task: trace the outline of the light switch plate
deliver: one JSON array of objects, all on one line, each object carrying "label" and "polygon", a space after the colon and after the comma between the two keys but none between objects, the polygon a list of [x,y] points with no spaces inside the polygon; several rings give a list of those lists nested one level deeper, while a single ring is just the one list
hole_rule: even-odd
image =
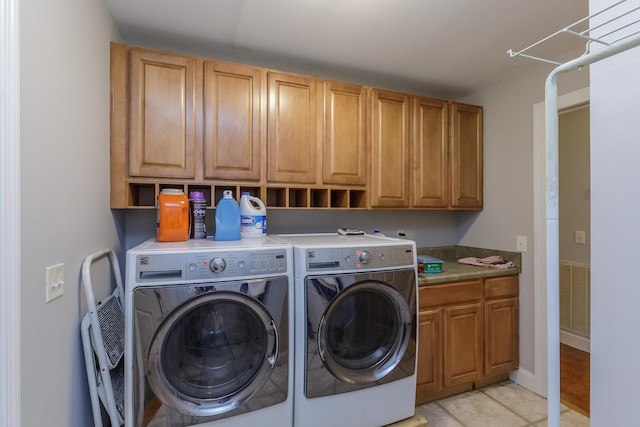
[{"label": "light switch plate", "polygon": [[64,291],[64,263],[53,265],[46,268],[46,301],[47,303],[54,299],[59,297],[63,295]]},{"label": "light switch plate", "polygon": [[517,236],[516,241],[516,250],[519,252],[526,252],[527,250],[527,240],[526,236]]}]

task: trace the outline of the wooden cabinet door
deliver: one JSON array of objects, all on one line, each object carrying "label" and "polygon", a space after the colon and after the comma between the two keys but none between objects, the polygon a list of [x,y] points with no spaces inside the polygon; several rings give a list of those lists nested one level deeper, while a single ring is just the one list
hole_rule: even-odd
[{"label": "wooden cabinet door", "polygon": [[418,402],[426,394],[440,390],[442,387],[442,309],[430,310],[420,311],[419,316],[418,339],[417,387],[416,391],[416,395]]},{"label": "wooden cabinet door", "polygon": [[483,209],[483,158],[482,139],[483,133],[482,118],[482,107],[456,103],[451,103],[451,122],[450,141],[451,169],[451,207],[461,209]]},{"label": "wooden cabinet door", "polygon": [[449,102],[442,100],[421,97],[414,99],[413,116],[412,161],[412,180],[413,184],[412,195],[412,205],[416,207],[439,208],[447,208],[449,204]]},{"label": "wooden cabinet door", "polygon": [[332,184],[362,185],[366,184],[366,162],[367,158],[366,145],[366,92],[363,86],[327,81],[324,84],[324,128],[323,161],[323,183]]},{"label": "wooden cabinet door", "polygon": [[310,77],[273,72],[268,72],[268,157],[267,176],[269,181],[276,182],[307,183],[315,183],[317,179],[317,140],[319,120],[318,111],[317,81]]},{"label": "wooden cabinet door", "polygon": [[130,58],[129,162],[129,175],[134,176],[195,178],[196,120],[195,108],[198,88],[196,74],[196,61],[192,58],[149,51],[141,49],[131,49]]},{"label": "wooden cabinet door", "polygon": [[483,344],[484,340],[482,322],[483,313],[481,309],[482,302],[464,305],[445,307],[443,311],[444,325],[443,329],[444,341],[444,387],[471,382],[481,378],[483,371]]},{"label": "wooden cabinet door", "polygon": [[376,89],[372,91],[371,106],[371,202],[371,207],[409,207],[409,141],[410,97],[404,94]]},{"label": "wooden cabinet door", "polygon": [[517,297],[486,301],[485,306],[485,376],[492,376],[510,372],[518,368],[519,364],[519,332],[518,328],[519,322],[519,305]]},{"label": "wooden cabinet door", "polygon": [[216,179],[260,180],[260,106],[261,72],[256,68],[232,64],[223,64],[206,61],[204,65],[204,177]]},{"label": "wooden cabinet door", "polygon": [[485,376],[492,376],[507,373],[518,368],[519,362],[519,305],[518,301],[519,289],[518,275],[489,278],[484,280],[485,315]]}]

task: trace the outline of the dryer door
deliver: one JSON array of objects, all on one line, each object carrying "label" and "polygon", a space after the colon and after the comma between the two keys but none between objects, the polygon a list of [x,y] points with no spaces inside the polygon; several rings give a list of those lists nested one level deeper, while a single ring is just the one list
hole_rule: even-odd
[{"label": "dryer door", "polygon": [[150,344],[146,367],[148,381],[155,395],[166,405],[180,413],[199,417],[217,415],[233,410],[248,400],[266,384],[276,363],[278,348],[277,329],[273,318],[260,302],[244,294],[235,292],[214,292],[201,295],[184,303],[166,317],[156,332]]},{"label": "dryer door", "polygon": [[[406,296],[401,294],[394,286],[369,276],[347,286],[337,285],[349,281],[344,277],[324,277],[312,278],[306,283],[315,288],[312,292],[308,287],[308,314],[312,325],[313,312],[320,308],[324,311],[317,324],[316,345],[308,341],[308,364],[315,357],[319,356],[323,364],[332,375],[344,383],[365,385],[377,383],[382,380],[400,364],[407,349],[412,333],[412,314],[416,312],[409,307]],[[307,388],[307,396],[312,398],[314,393],[325,393],[314,386]],[[410,270],[408,273],[399,272],[395,274],[403,278],[406,274],[409,284],[414,279]],[[339,286],[332,292],[318,291],[318,286],[332,288],[332,283]],[[307,386],[315,381],[311,377],[307,377]],[[312,375],[319,374],[316,370]]]}]

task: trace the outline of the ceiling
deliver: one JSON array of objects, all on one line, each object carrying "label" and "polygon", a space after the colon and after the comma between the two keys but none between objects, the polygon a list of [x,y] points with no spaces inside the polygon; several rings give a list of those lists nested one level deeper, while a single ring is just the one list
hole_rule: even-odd
[{"label": "ceiling", "polygon": [[[517,51],[588,15],[588,0],[180,0],[105,0],[125,43],[185,53],[391,89],[451,99],[458,99],[503,79],[520,68],[531,64],[531,60],[522,57],[512,58],[506,52],[510,49]],[[557,58],[585,44],[573,36],[562,35],[540,46],[535,54],[548,58]]]}]

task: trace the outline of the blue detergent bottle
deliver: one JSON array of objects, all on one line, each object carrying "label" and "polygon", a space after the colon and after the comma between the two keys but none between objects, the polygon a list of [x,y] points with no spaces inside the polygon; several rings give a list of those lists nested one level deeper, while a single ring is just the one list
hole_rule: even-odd
[{"label": "blue detergent bottle", "polygon": [[233,197],[232,191],[228,190],[223,192],[223,197],[216,206],[215,217],[215,224],[216,226],[214,239],[217,241],[226,241],[239,240],[241,239],[240,228],[240,218],[239,205]]}]

